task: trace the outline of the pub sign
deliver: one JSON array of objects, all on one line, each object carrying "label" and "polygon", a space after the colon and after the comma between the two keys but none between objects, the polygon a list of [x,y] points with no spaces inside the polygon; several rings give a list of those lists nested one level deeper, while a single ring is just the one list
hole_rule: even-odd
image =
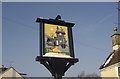
[{"label": "pub sign", "polygon": [[66,58],[74,58],[73,42],[72,33],[72,26],[75,24],[71,23],[65,22],[61,20],[47,19],[37,18],[36,22],[39,22],[40,24],[40,55],[43,57],[51,57]]}]

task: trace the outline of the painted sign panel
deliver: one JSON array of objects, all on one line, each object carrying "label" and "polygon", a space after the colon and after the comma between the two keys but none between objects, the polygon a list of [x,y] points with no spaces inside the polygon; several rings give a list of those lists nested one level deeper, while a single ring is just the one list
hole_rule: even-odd
[{"label": "painted sign panel", "polygon": [[56,57],[60,57],[71,58],[70,53],[69,43],[68,32],[68,27],[59,25],[49,24],[44,24],[44,30],[45,34],[44,32],[45,37],[44,35],[45,39],[45,51],[43,56]]}]

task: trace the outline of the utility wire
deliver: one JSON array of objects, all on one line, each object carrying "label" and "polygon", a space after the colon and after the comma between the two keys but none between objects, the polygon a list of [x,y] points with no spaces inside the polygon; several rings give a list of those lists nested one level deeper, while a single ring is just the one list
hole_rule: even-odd
[{"label": "utility wire", "polygon": [[[39,31],[37,29],[31,26],[31,28],[30,25],[28,25],[24,23],[11,19],[10,19],[6,17],[5,17],[2,19],[13,23],[18,24],[24,27],[30,28],[37,31]],[[98,47],[87,44],[83,43],[85,44],[81,43],[80,42],[81,46],[83,46],[95,49],[100,51],[104,51],[109,52],[109,51],[99,48]]]},{"label": "utility wire", "polygon": [[[18,24],[24,27],[30,28],[34,30],[37,30],[38,32],[37,28],[34,28],[33,26],[20,22],[16,20],[10,19],[4,16],[3,16],[2,20],[5,20],[7,22],[8,21],[12,23]],[[1,16],[0,15],[0,17],[1,17]]]},{"label": "utility wire", "polygon": [[[16,20],[10,19],[4,16],[3,15],[3,20],[5,20],[13,23],[18,24],[24,27],[33,29],[34,30],[39,31],[37,29],[30,25],[20,22]],[[79,44],[83,44],[81,46],[89,47],[97,50],[109,52],[110,51],[106,50],[99,48],[98,47],[87,44],[83,43],[85,44],[81,43]],[[0,17],[1,17],[1,16],[0,15]]]},{"label": "utility wire", "polygon": [[82,45],[80,46],[88,47],[94,49],[101,51],[107,52],[111,52],[110,51],[100,48],[98,48],[98,47],[87,44],[80,42],[78,43]]}]

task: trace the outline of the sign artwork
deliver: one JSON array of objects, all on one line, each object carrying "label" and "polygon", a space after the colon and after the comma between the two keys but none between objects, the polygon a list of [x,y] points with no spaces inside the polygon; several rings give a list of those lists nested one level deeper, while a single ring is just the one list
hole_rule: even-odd
[{"label": "sign artwork", "polygon": [[45,39],[45,51],[43,56],[56,57],[58,57],[71,58],[70,53],[69,43],[68,32],[68,27],[59,25],[47,24],[45,24],[44,27],[45,31],[44,29],[44,33],[45,37],[44,35]]}]

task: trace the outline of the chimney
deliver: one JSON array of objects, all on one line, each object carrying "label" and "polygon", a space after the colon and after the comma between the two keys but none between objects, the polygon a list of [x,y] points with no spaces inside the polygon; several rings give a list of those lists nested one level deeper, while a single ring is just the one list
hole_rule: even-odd
[{"label": "chimney", "polygon": [[113,50],[118,50],[120,47],[120,34],[118,32],[118,28],[116,27],[114,27],[114,34],[110,37],[112,37],[112,46]]}]

